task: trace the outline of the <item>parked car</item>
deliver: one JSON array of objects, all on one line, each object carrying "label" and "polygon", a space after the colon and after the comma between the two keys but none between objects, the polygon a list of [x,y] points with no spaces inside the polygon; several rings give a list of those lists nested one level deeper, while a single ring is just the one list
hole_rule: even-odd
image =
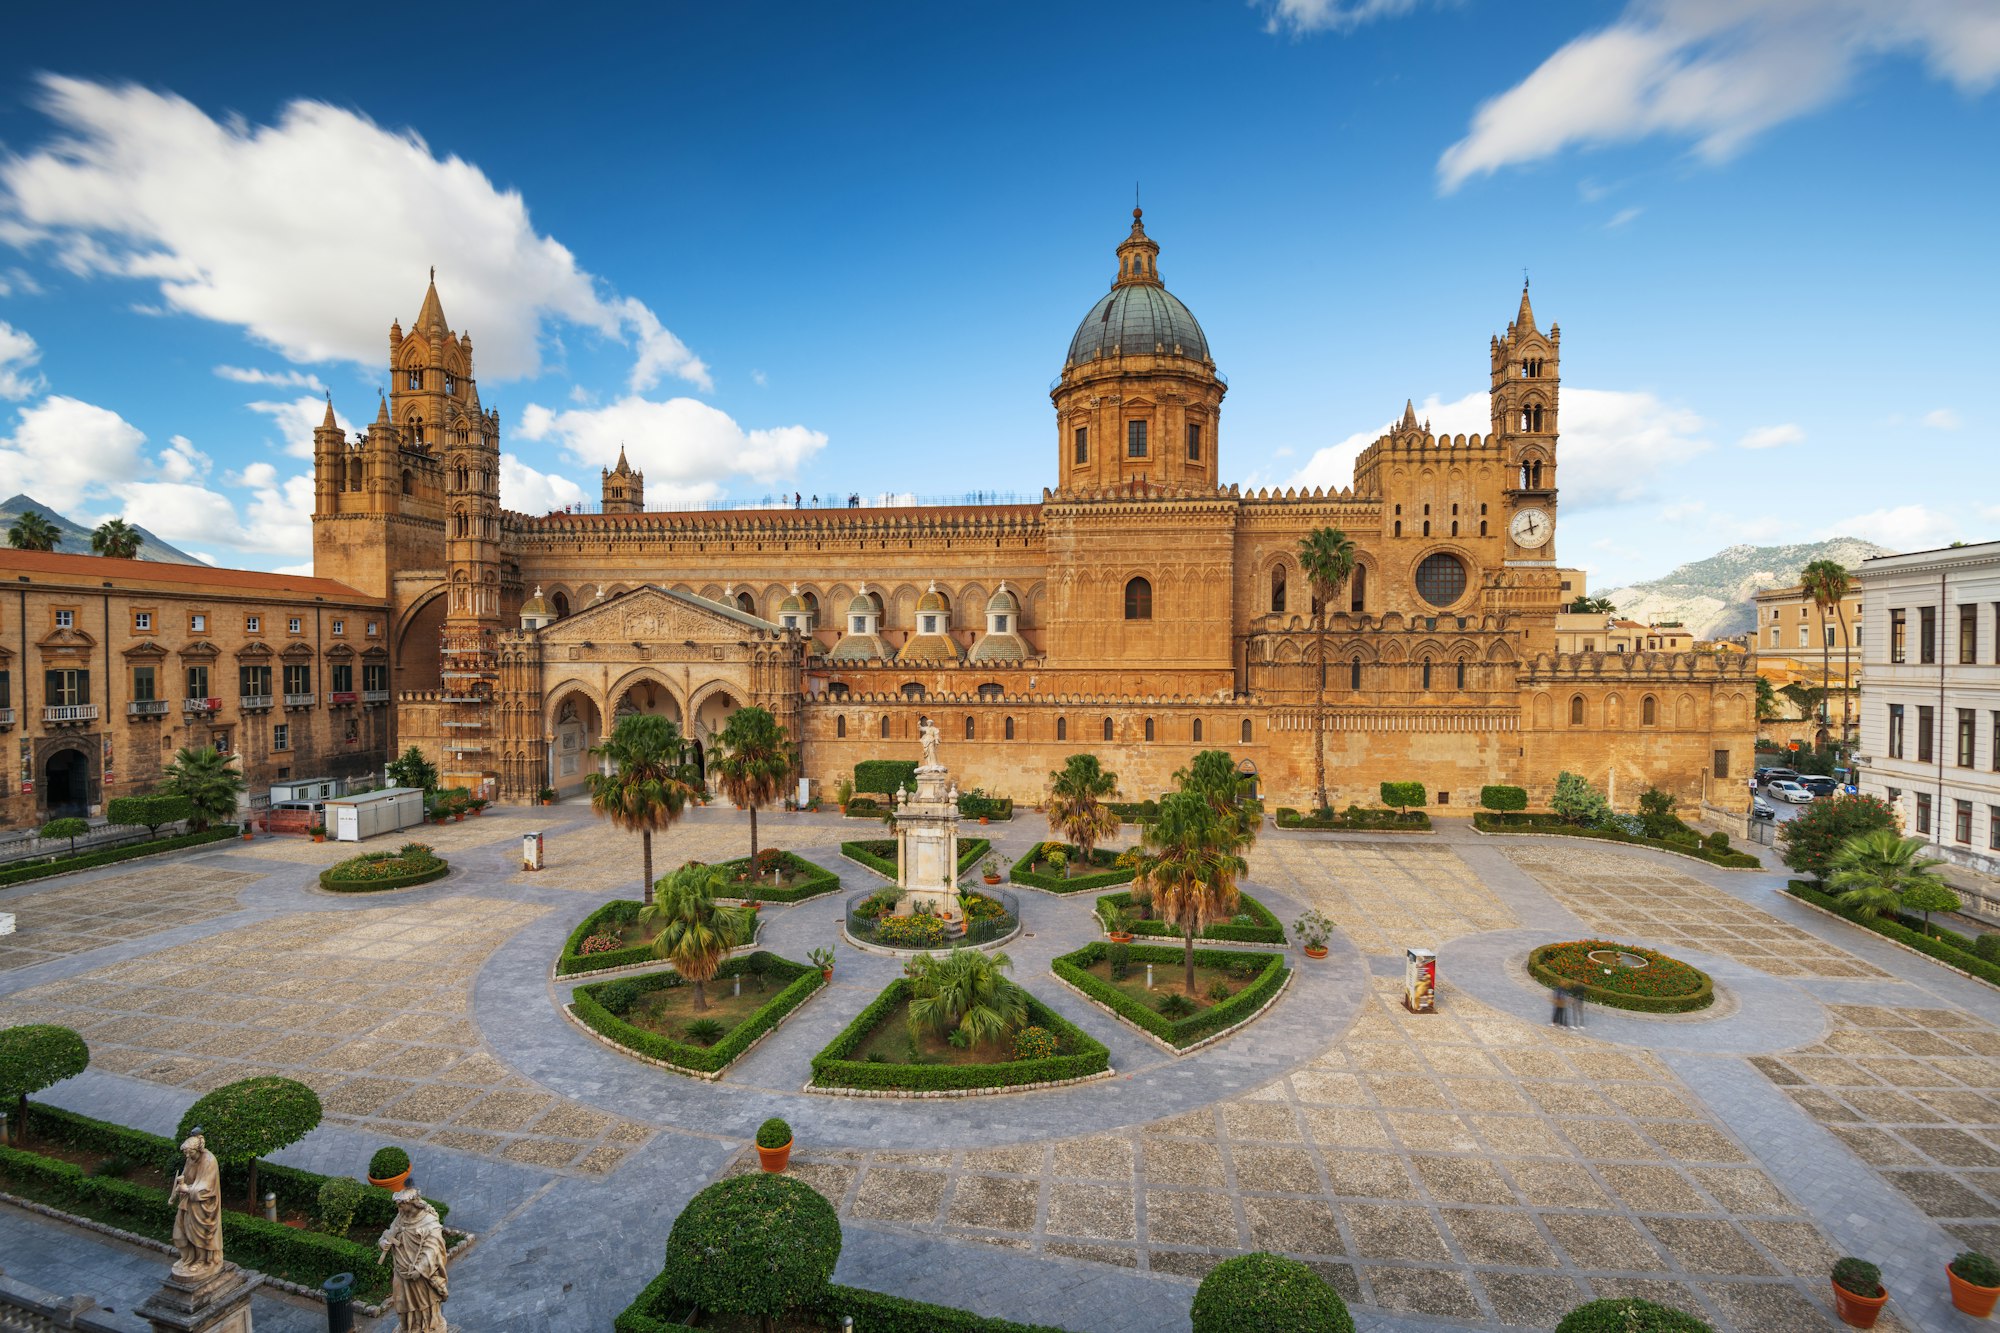
[{"label": "parked car", "polygon": [[1773,798],[1795,804],[1803,804],[1811,802],[1814,798],[1813,793],[1797,781],[1789,780],[1774,780],[1766,788],[1766,793]]},{"label": "parked car", "polygon": [[1842,789],[1840,784],[1834,777],[1813,775],[1799,778],[1797,782],[1817,798],[1824,798],[1834,795]]},{"label": "parked car", "polygon": [[1776,808],[1763,798],[1759,797],[1753,799],[1750,815],[1751,820],[1768,821],[1776,821]]},{"label": "parked car", "polygon": [[1782,767],[1772,767],[1757,770],[1754,781],[1759,788],[1765,787],[1775,781],[1787,780],[1795,781],[1801,776],[1794,770]]}]

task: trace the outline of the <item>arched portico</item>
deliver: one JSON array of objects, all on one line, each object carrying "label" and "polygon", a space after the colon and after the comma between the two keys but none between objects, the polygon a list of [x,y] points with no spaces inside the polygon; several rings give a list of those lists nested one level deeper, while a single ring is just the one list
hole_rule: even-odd
[{"label": "arched portico", "polygon": [[603,710],[587,688],[571,681],[551,692],[546,713],[547,734],[551,737],[548,785],[564,797],[580,793],[587,784],[588,774],[596,770],[597,762],[589,752],[603,741]]}]

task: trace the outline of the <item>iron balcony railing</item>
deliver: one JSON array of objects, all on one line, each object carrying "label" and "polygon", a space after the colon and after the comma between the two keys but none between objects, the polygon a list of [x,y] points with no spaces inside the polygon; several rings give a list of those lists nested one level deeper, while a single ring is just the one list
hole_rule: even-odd
[{"label": "iron balcony railing", "polygon": [[219,711],[222,701],[219,697],[190,697],[183,700],[182,705],[184,712],[195,714],[213,713]]},{"label": "iron balcony railing", "polygon": [[362,690],[362,698],[365,703],[372,704],[387,703],[390,698],[390,690],[384,689],[380,690]]},{"label": "iron balcony railing", "polygon": [[0,708],[0,727],[10,727],[15,724],[16,717],[14,709],[10,707]]}]

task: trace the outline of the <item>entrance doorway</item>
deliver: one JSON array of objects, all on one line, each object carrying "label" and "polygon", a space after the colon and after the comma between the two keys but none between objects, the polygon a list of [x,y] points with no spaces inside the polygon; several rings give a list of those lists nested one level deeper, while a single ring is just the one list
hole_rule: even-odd
[{"label": "entrance doorway", "polygon": [[88,805],[88,758],[82,751],[66,748],[56,752],[47,758],[44,774],[45,805],[50,818],[86,815]]}]

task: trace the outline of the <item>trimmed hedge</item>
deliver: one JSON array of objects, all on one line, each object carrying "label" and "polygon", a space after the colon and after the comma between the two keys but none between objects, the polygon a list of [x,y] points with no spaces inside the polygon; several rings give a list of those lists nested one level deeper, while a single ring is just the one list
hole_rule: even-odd
[{"label": "trimmed hedge", "polygon": [[1958,948],[1947,942],[1929,937],[1918,931],[1881,918],[1861,916],[1842,906],[1838,898],[1824,893],[1806,880],[1788,880],[1787,891],[1805,901],[1835,913],[1844,919],[1896,941],[1985,982],[2000,987],[2000,966],[1974,953]]},{"label": "trimmed hedge", "polygon": [[1570,1310],[1555,1327],[1554,1333],[1713,1333],[1712,1326],[1694,1315],[1649,1301],[1635,1298],[1611,1298],[1593,1301]]},{"label": "trimmed hedge", "polygon": [[1392,831],[1426,831],[1432,828],[1431,818],[1425,811],[1418,809],[1402,812],[1386,809],[1363,809],[1356,807],[1329,816],[1305,815],[1290,807],[1280,807],[1275,813],[1275,820],[1279,828],[1315,830]]},{"label": "trimmed hedge", "polygon": [[1009,1087],[1082,1078],[1109,1069],[1109,1050],[1023,989],[1028,1011],[1027,1024],[1048,1029],[1070,1053],[1038,1059],[1019,1059],[984,1065],[908,1065],[860,1061],[847,1058],[908,994],[912,983],[901,977],[884,990],[811,1061],[815,1086],[923,1091]]},{"label": "trimmed hedge", "polygon": [[854,788],[857,793],[875,794],[892,797],[906,786],[914,788],[918,762],[911,760],[869,760],[856,764],[853,773]]},{"label": "trimmed hedge", "polygon": [[[821,1321],[830,1330],[838,1327],[840,1316],[852,1316],[855,1333],[1069,1333],[1055,1326],[1027,1325],[836,1283],[828,1283],[818,1299],[794,1313]],[[663,1270],[613,1322],[614,1333],[669,1333],[689,1326],[684,1322],[695,1313],[694,1303],[676,1295],[666,1274]]]},{"label": "trimmed hedge", "polygon": [[976,819],[985,818],[992,822],[1003,822],[1012,820],[1014,805],[1012,798],[992,796],[980,791],[960,792],[957,805],[961,817]]},{"label": "trimmed hedge", "polygon": [[[1250,943],[1284,945],[1286,938],[1282,924],[1263,904],[1249,894],[1238,891],[1239,913],[1247,913],[1256,921],[1255,925],[1243,925],[1228,921],[1213,923],[1198,934],[1197,939]],[[1142,919],[1133,923],[1130,931],[1136,935],[1182,938],[1182,931],[1159,919]],[[1100,896],[1098,900],[1099,919],[1103,921],[1106,908],[1121,909],[1133,906],[1130,892]]]},{"label": "trimmed hedge", "polygon": [[1066,847],[1073,862],[1077,852],[1074,845],[1046,840],[1035,844],[1009,869],[1009,881],[1059,893],[1074,893],[1129,883],[1136,876],[1134,869],[1115,867],[1116,854],[1102,849],[1093,849],[1093,864],[1108,864],[1111,868],[1068,877],[1029,870],[1048,846]]},{"label": "trimmed hedge", "polygon": [[780,862],[791,875],[805,877],[805,881],[787,888],[781,888],[763,884],[738,883],[735,876],[749,864],[749,857],[744,857],[721,863],[716,867],[728,873],[730,889],[750,890],[734,895],[770,903],[795,903],[839,890],[842,884],[838,875],[789,851],[778,853]]},{"label": "trimmed hedge", "polygon": [[[1111,946],[1105,941],[1094,941],[1081,949],[1054,959],[1050,966],[1056,975],[1125,1019],[1176,1047],[1185,1048],[1218,1031],[1235,1025],[1260,1009],[1281,986],[1290,970],[1280,953],[1269,954],[1262,974],[1230,999],[1180,1019],[1170,1019],[1083,970],[1104,958]],[[1179,947],[1128,945],[1130,959],[1136,964],[1148,963],[1182,965],[1185,956]],[[1248,956],[1241,951],[1195,950],[1196,965],[1226,967]]]},{"label": "trimmed hedge", "polygon": [[187,796],[162,793],[115,797],[106,802],[106,817],[110,823],[121,825],[145,825],[155,837],[159,828],[167,824],[184,821],[192,817],[192,802]]},{"label": "trimmed hedge", "polygon": [[1104,806],[1118,815],[1123,823],[1132,824],[1144,824],[1152,822],[1158,817],[1158,800],[1148,799],[1138,802],[1104,802]]},{"label": "trimmed hedge", "polygon": [[[1529,955],[1527,969],[1536,981],[1552,989],[1581,986],[1587,999],[1605,1006],[1646,1013],[1684,1013],[1708,1007],[1714,1000],[1713,981],[1706,973],[1670,956],[1642,947],[1601,940],[1555,942],[1535,948]],[[1650,996],[1612,989],[1590,982],[1579,982],[1573,977],[1565,976],[1547,964],[1547,956],[1554,950],[1567,948],[1578,944],[1587,944],[1599,948],[1612,947],[1643,957],[1656,964],[1673,964],[1699,978],[1699,986],[1688,994]]]},{"label": "trimmed hedge", "polygon": [[620,899],[609,902],[585,918],[570,935],[558,959],[555,970],[559,976],[617,968],[646,962],[655,959],[650,944],[633,945],[622,949],[587,955],[580,953],[584,941],[592,935],[603,933],[602,927],[632,924],[643,905],[640,901]]},{"label": "trimmed hedge", "polygon": [[1527,793],[1524,787],[1507,785],[1484,785],[1480,793],[1480,805],[1487,810],[1502,812],[1514,812],[1525,811],[1527,804]]},{"label": "trimmed hedge", "polygon": [[[371,852],[348,858],[322,871],[318,879],[322,887],[335,892],[369,892],[393,890],[431,882],[443,877],[450,872],[449,863],[424,844],[410,843],[395,852]],[[363,867],[381,865],[390,862],[406,863],[409,869],[380,875],[363,875],[356,873]],[[412,852],[410,848],[422,848],[421,852]]]},{"label": "trimmed hedge", "polygon": [[1423,783],[1418,781],[1384,781],[1379,784],[1379,795],[1384,804],[1398,809],[1419,808],[1427,804],[1427,792]]},{"label": "trimmed hedge", "polygon": [[573,993],[572,1007],[577,1017],[598,1034],[639,1054],[692,1072],[718,1073],[741,1056],[749,1046],[826,983],[821,969],[795,963],[764,951],[725,961],[716,973],[716,982],[746,972],[789,978],[789,984],[711,1046],[705,1047],[668,1038],[634,1026],[602,1004],[603,991],[612,986],[631,987],[636,996],[687,984],[679,973],[668,971],[581,986]]},{"label": "trimmed hedge", "polygon": [[151,840],[114,849],[107,849],[25,864],[14,864],[0,871],[0,887],[169,851],[206,844],[239,836],[239,827],[233,824],[213,827],[204,831]]},{"label": "trimmed hedge", "polygon": [[1588,838],[1646,847],[1693,857],[1725,868],[1762,869],[1764,864],[1755,856],[1732,851],[1715,851],[1704,842],[1676,843],[1602,828],[1573,825],[1554,814],[1492,813],[1481,811],[1473,815],[1473,825],[1478,831],[1495,834],[1530,833]]},{"label": "trimmed hedge", "polygon": [[[895,840],[891,838],[842,842],[841,847],[843,855],[893,880],[898,875],[895,859]],[[991,848],[991,840],[983,838],[962,839],[956,874],[962,875],[979,861]]]}]

